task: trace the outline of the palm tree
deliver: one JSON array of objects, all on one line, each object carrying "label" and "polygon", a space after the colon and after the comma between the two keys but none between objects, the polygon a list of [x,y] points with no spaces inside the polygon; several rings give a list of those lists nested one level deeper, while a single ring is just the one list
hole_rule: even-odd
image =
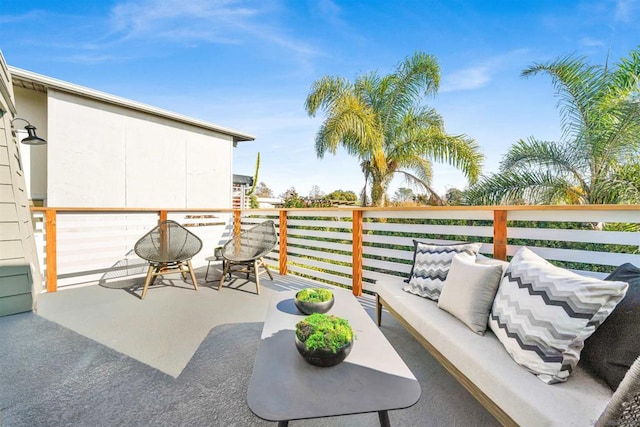
[{"label": "palm tree", "polygon": [[460,169],[470,182],[475,182],[479,176],[483,158],[475,141],[463,135],[454,136],[446,134],[442,117],[432,108],[421,105],[422,97],[436,94],[439,84],[439,65],[433,56],[418,52],[398,64],[395,73],[383,76],[372,73],[357,77],[353,83],[341,77],[328,76],[315,81],[305,103],[306,112],[313,118],[320,109],[327,115],[316,136],[315,145],[317,155],[320,159],[328,152],[335,154],[340,145],[349,153],[359,158],[365,178],[363,205],[366,204],[366,190],[370,186],[372,203],[378,207],[384,204],[387,187],[395,174],[402,174],[410,184],[414,184],[440,199],[432,188],[432,160],[448,163]]},{"label": "palm tree", "polygon": [[575,204],[640,203],[639,179],[633,172],[637,167],[626,174],[621,172],[637,164],[640,153],[640,49],[636,48],[612,70],[607,66],[588,65],[583,58],[565,57],[546,64],[535,64],[522,72],[523,78],[545,73],[551,77],[559,103],[561,117],[562,135],[560,141],[540,141],[533,137],[519,141],[511,147],[501,162],[499,173],[484,177],[466,192],[467,202],[473,204],[539,203],[548,204],[564,203]]}]

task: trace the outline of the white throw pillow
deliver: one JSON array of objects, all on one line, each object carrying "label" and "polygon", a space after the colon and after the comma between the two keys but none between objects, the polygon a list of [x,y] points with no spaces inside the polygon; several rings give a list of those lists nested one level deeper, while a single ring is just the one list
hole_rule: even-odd
[{"label": "white throw pillow", "polygon": [[452,261],[450,269],[438,302],[439,307],[455,316],[464,323],[473,331],[482,336],[486,330],[490,310],[503,273],[502,265],[486,265],[478,264],[472,259],[456,255]]},{"label": "white throw pillow", "polygon": [[628,284],[624,282],[606,281],[580,275],[553,265],[526,248],[521,248],[512,259],[502,279],[493,304],[489,321],[490,327],[514,360],[549,384],[565,381],[577,364],[585,341],[607,317],[626,294]]},{"label": "white throw pillow", "polygon": [[437,301],[444,282],[446,280],[453,257],[459,254],[468,258],[474,260],[482,244],[480,243],[467,243],[444,245],[430,244],[414,241],[415,248],[414,257],[414,262],[410,278],[408,283],[402,290]]}]

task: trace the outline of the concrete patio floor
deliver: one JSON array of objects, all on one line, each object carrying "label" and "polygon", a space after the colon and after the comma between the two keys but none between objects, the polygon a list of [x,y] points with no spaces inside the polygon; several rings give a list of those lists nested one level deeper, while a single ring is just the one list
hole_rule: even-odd
[{"label": "concrete patio floor", "polygon": [[[261,276],[261,293],[257,296],[254,282],[236,277],[221,290],[217,290],[217,282],[206,283],[204,268],[196,272],[200,287],[196,293],[189,281],[185,282],[176,274],[163,277],[156,286],[150,288],[144,301],[139,298],[140,291],[133,292],[128,288],[141,285],[144,279],[140,278],[64,290],[39,296],[37,313],[28,313],[0,318],[0,342],[5,343],[0,351],[3,367],[0,376],[0,426],[25,425],[273,425],[253,416],[246,403],[246,392],[261,328],[270,299],[277,292],[318,285],[314,282],[292,275],[274,275],[273,281]],[[405,426],[457,425],[472,426],[498,425],[495,420],[387,313],[381,330],[421,383],[423,397],[411,408],[390,412],[392,425]],[[377,414],[364,414],[353,416],[291,422],[291,426],[342,426],[377,425]],[[374,299],[370,295],[358,298],[365,310],[374,318]],[[209,275],[219,279],[220,270]],[[70,387],[68,378],[74,379]]]}]

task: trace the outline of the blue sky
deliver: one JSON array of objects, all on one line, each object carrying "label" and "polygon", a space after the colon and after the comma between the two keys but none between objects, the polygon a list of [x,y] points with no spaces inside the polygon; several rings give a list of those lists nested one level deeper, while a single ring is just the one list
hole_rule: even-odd
[{"label": "blue sky", "polygon": [[[441,86],[438,95],[424,100],[443,115],[448,133],[465,134],[475,139],[485,155],[484,173],[495,172],[509,146],[524,137],[553,140],[560,138],[560,122],[550,78],[540,76],[524,79],[519,75],[526,66],[568,55],[586,56],[591,63],[604,64],[608,54],[613,63],[640,44],[640,0],[604,0],[376,1],[300,0],[282,1],[200,0],[44,1],[2,0],[0,11],[0,49],[10,65],[247,132],[257,136],[254,142],[240,143],[234,152],[234,173],[252,175],[258,151],[261,155],[260,178],[278,195],[293,186],[304,196],[316,184],[326,193],[338,189],[360,191],[364,182],[357,161],[341,151],[317,160],[313,140],[323,117],[309,118],[304,111],[304,101],[314,81],[328,74],[351,79],[366,72],[390,73],[401,60],[419,50],[436,56],[441,66]],[[443,193],[450,187],[465,188],[464,176],[450,166],[435,165],[434,187]],[[392,183],[390,194],[405,183],[399,178]]]}]

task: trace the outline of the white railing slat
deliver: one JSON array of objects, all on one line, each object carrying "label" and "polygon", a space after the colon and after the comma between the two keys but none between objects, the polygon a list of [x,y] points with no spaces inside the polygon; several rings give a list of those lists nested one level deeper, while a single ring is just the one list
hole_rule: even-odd
[{"label": "white railing slat", "polygon": [[352,260],[351,256],[333,253],[324,251],[312,250],[301,248],[288,246],[287,250],[289,254],[309,256],[324,259],[348,263],[350,264]]},{"label": "white railing slat", "polygon": [[352,283],[351,279],[343,276],[339,276],[327,273],[309,269],[300,266],[290,265],[288,268],[290,272],[297,273],[333,282],[338,283],[351,288]]},{"label": "white railing slat", "polygon": [[493,228],[486,226],[466,226],[444,225],[422,224],[409,224],[387,223],[375,223],[367,222],[363,224],[363,230],[369,230],[393,232],[399,232],[423,234],[438,234],[466,236],[493,237]]},{"label": "white railing slat", "polygon": [[287,236],[303,236],[316,237],[328,239],[343,240],[352,240],[352,233],[331,232],[318,230],[298,229],[293,229],[287,228]]},{"label": "white railing slat", "polygon": [[321,261],[313,260],[308,259],[295,256],[288,256],[287,260],[291,263],[295,263],[300,264],[304,266],[308,266],[315,267],[330,271],[337,272],[350,275],[352,272],[352,266],[344,266]]},{"label": "white railing slat", "polygon": [[292,237],[287,237],[288,249],[290,245],[299,245],[318,248],[322,248],[332,250],[336,250],[346,252],[352,252],[352,244],[346,244],[328,241],[311,240]]},{"label": "white railing slat", "polygon": [[335,229],[343,229],[352,230],[352,223],[350,222],[337,221],[315,220],[287,220],[287,227],[321,227]]}]

